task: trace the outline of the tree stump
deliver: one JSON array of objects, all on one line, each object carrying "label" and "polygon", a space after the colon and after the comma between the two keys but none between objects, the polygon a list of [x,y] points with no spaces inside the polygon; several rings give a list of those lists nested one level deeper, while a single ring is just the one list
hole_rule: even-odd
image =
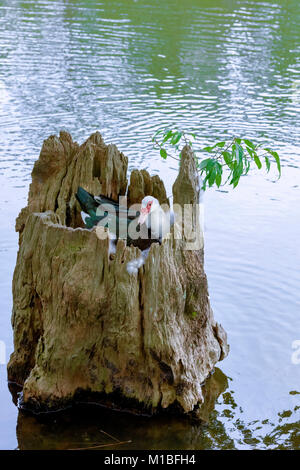
[{"label": "tree stump", "polygon": [[[81,400],[91,400],[105,405],[133,411],[154,413],[165,409],[188,413],[198,410],[204,399],[202,385],[213,369],[216,362],[223,359],[228,353],[226,334],[221,326],[215,322],[209,300],[207,281],[203,266],[203,247],[195,250],[185,250],[185,239],[176,239],[173,232],[161,245],[153,243],[146,261],[136,275],[129,275],[126,268],[128,262],[139,256],[139,248],[126,246],[125,240],[119,240],[114,258],[109,257],[108,240],[100,240],[94,232],[83,228],[79,206],[74,196],[79,185],[94,194],[103,194],[116,199],[126,191],[128,159],[113,145],[105,145],[100,133],[95,133],[80,147],[67,132],[61,132],[60,137],[52,136],[44,142],[39,158],[34,165],[27,206],[22,210],[16,221],[16,229],[19,233],[19,249],[13,280],[13,310],[14,350],[8,365],[8,379],[23,385],[23,404],[36,410],[54,410]],[[198,201],[199,189],[194,159],[190,147],[184,147],[179,173],[173,187],[174,202],[181,205]],[[168,203],[164,184],[158,176],[151,177],[145,170],[133,170],[128,190],[129,204],[139,202],[146,194],[152,194],[162,203]],[[197,214],[192,214],[192,227],[197,228]]]}]

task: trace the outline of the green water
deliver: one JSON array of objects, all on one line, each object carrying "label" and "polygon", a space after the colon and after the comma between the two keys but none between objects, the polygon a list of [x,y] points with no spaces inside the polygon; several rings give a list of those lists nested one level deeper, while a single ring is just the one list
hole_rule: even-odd
[{"label": "green water", "polygon": [[144,167],[162,177],[170,193],[177,169],[173,161],[163,161],[151,146],[151,136],[161,125],[175,125],[198,134],[200,146],[238,134],[266,143],[279,151],[283,164],[283,178],[275,184],[276,174],[260,175],[254,171],[233,191],[209,190],[205,196],[205,261],[211,300],[215,316],[227,331],[231,350],[227,359],[218,364],[213,387],[215,398],[206,409],[206,422],[201,424],[164,416],[150,419],[88,408],[43,418],[33,417],[17,411],[7,385],[6,366],[0,364],[0,448],[73,448],[111,442],[100,430],[129,442],[118,447],[128,449],[291,448],[300,449],[300,365],[292,345],[300,338],[300,188],[299,115],[300,105],[299,38],[300,11],[298,0],[262,1],[142,0],[104,1],[40,0],[34,1],[0,0],[0,267],[0,341],[5,342],[7,359],[12,350],[11,311],[12,305],[11,282],[18,247],[13,222],[26,201],[32,166],[38,155],[43,139],[66,128],[80,143],[97,129],[102,133],[107,143],[114,142],[130,159],[131,167]]}]

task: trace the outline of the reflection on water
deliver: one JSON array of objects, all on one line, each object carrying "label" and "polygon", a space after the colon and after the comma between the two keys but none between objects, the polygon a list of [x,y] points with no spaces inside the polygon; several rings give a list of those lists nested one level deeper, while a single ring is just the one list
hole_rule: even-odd
[{"label": "reflection on water", "polygon": [[[54,414],[34,416],[23,411],[19,411],[17,427],[18,448],[22,450],[45,449],[58,449],[56,450],[95,448],[108,449],[129,449],[237,449],[241,448],[276,449],[298,449],[300,445],[300,423],[295,418],[296,409],[278,413],[276,422],[256,420],[249,423],[243,422],[243,411],[234,400],[234,392],[228,389],[228,381],[226,376],[217,368],[215,373],[208,379],[204,387],[205,402],[201,410],[201,421],[197,421],[175,416],[138,417],[122,413],[109,411],[99,407],[80,405],[73,409]],[[228,431],[226,424],[229,420],[235,429],[234,433]],[[223,409],[215,410],[215,403],[218,398]]]},{"label": "reflection on water", "polygon": [[[208,447],[226,447],[300,446],[295,436],[299,419],[299,394],[289,394],[299,390],[300,366],[291,361],[293,341],[300,339],[300,271],[299,136],[298,124],[300,107],[299,57],[299,2],[295,0],[231,0],[164,0],[109,0],[0,0],[0,246],[1,266],[0,289],[0,340],[5,342],[8,355],[12,351],[11,314],[11,282],[17,249],[14,221],[26,201],[32,166],[38,155],[43,139],[66,128],[79,143],[96,130],[102,132],[107,143],[113,142],[131,158],[132,165],[160,174],[170,191],[177,169],[172,162],[162,160],[152,148],[151,135],[162,125],[176,125],[199,135],[199,146],[237,134],[265,142],[279,151],[283,162],[283,178],[274,185],[275,175],[262,176],[253,171],[235,191],[223,192],[211,190],[205,195],[205,260],[211,299],[216,318],[228,331],[231,353],[221,366],[224,373],[232,378],[229,388],[219,399],[209,425],[193,425],[163,418],[165,435],[159,438],[168,448]],[[1,409],[0,448],[17,447],[15,431],[16,412],[7,389],[5,366],[0,365],[0,405]],[[148,421],[117,417],[104,419],[115,422],[112,428],[131,435],[136,446],[142,446],[143,436],[149,447],[160,430]],[[80,434],[78,441],[83,442],[84,426],[73,415],[70,424],[61,426],[44,445],[56,447],[69,426],[69,436]],[[36,419],[19,415],[18,439],[26,434],[26,422],[39,423]],[[43,426],[43,437],[56,428],[54,422]],[[87,429],[93,429],[92,418],[85,422]],[[140,429],[140,438],[134,432],[134,425]],[[93,442],[93,432],[86,431]]]},{"label": "reflection on water", "polygon": [[[202,423],[190,422],[181,418],[167,417],[146,418],[128,417],[120,414],[108,413],[103,410],[91,410],[77,407],[76,412],[67,411],[53,419],[49,419],[27,415],[20,411],[18,417],[17,428],[18,448],[22,450],[34,450],[55,449],[59,450],[89,448],[100,445],[104,449],[136,450],[143,449],[200,449],[223,449],[223,450],[244,448],[249,449],[286,449],[297,450],[300,446],[300,426],[297,420],[291,421],[279,416],[285,413],[279,413],[277,421],[273,422],[256,420],[251,423],[246,424],[239,418],[232,420],[232,432],[228,432],[223,422],[224,418],[212,415],[213,426],[208,426]],[[227,416],[224,420],[228,422],[233,408],[230,404],[226,411]],[[114,437],[125,444],[114,444]],[[105,435],[103,430],[111,436]]]},{"label": "reflection on water", "polygon": [[[77,404],[76,408],[57,413],[51,413],[33,416],[24,411],[19,410],[17,429],[18,444],[20,449],[45,449],[49,448],[58,449],[89,447],[96,445],[112,444],[112,438],[107,439],[107,434],[116,438],[121,442],[132,441],[120,447],[117,443],[114,448],[136,449],[151,448],[179,448],[192,448],[193,442],[196,444],[198,432],[194,436],[193,429],[200,429],[199,420],[207,425],[210,419],[210,415],[220,394],[224,392],[228,386],[227,377],[217,368],[212,375],[208,378],[203,386],[204,403],[198,411],[198,417],[197,421],[176,416],[141,417],[118,412],[113,412],[99,406],[83,404]],[[17,403],[19,388],[11,384],[10,388],[14,403]]]}]

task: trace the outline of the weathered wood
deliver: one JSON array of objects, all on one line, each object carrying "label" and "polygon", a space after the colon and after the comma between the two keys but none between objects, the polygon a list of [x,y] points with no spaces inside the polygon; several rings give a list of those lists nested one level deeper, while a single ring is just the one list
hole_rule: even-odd
[{"label": "weathered wood", "polygon": [[[185,250],[185,240],[176,240],[173,235],[160,244],[153,244],[145,263],[136,275],[129,275],[126,268],[127,262],[139,256],[140,250],[127,246],[123,240],[118,241],[116,253],[112,260],[108,253],[108,240],[100,240],[95,232],[78,227],[80,209],[75,199],[75,193],[79,184],[94,194],[101,193],[115,198],[125,193],[127,184],[127,158],[114,146],[105,144],[99,133],[92,135],[80,148],[67,133],[61,133],[59,138],[51,137],[44,142],[40,157],[34,166],[27,207],[21,211],[16,226],[20,234],[20,244],[13,282],[13,307],[14,351],[8,365],[9,379],[24,385],[23,394],[24,404],[52,409],[71,403],[79,397],[90,397],[108,405],[113,402],[126,403],[126,408],[155,412],[163,408],[175,407],[184,412],[190,412],[203,402],[202,384],[211,372],[216,362],[228,354],[225,331],[214,320],[209,301],[206,277],[203,266],[203,250]],[[191,151],[186,146],[179,173],[173,189],[175,201],[180,204],[197,201],[199,189]],[[131,173],[130,202],[138,202],[147,193],[153,194],[162,202],[168,202],[163,184],[158,177],[152,177],[145,171]]]}]

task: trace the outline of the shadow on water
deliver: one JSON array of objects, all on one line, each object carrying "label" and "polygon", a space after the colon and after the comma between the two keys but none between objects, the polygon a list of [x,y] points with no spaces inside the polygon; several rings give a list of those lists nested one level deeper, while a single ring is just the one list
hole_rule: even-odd
[{"label": "shadow on water", "polygon": [[[129,420],[127,414],[109,410],[100,406],[86,404],[82,403],[61,412],[36,415],[31,414],[23,410],[19,411],[16,430],[19,450],[50,449],[60,450],[75,449],[81,450],[94,448],[106,450],[173,449],[239,449],[244,448],[255,449],[300,449],[300,424],[296,417],[299,407],[279,413],[277,423],[272,423],[268,420],[245,423],[241,417],[243,411],[236,403],[233,397],[234,392],[229,390],[229,380],[220,369],[216,369],[213,375],[208,379],[203,387],[205,401],[200,413],[201,419],[197,421],[187,417],[181,417],[174,415],[162,415],[150,417],[131,415]],[[20,388],[10,384],[10,389],[15,405]],[[263,429],[264,435],[260,434]]]},{"label": "shadow on water", "polygon": [[[218,398],[228,387],[228,378],[217,368],[214,373],[209,377],[203,387],[204,403],[199,413],[202,421],[195,421],[190,418],[167,414],[150,417],[130,415],[130,420],[128,413],[117,412],[95,405],[80,403],[69,409],[56,413],[48,413],[37,415],[33,415],[23,410],[19,411],[17,426],[17,435],[19,449],[62,449],[85,448],[103,445],[109,449],[114,442],[113,438],[125,443],[121,445],[117,443],[113,445],[113,449],[143,449],[147,448],[158,449],[176,449],[180,448],[191,449],[195,446],[208,447],[202,440],[202,429],[208,426],[210,415]],[[16,405],[20,388],[10,385],[11,394]]]}]

